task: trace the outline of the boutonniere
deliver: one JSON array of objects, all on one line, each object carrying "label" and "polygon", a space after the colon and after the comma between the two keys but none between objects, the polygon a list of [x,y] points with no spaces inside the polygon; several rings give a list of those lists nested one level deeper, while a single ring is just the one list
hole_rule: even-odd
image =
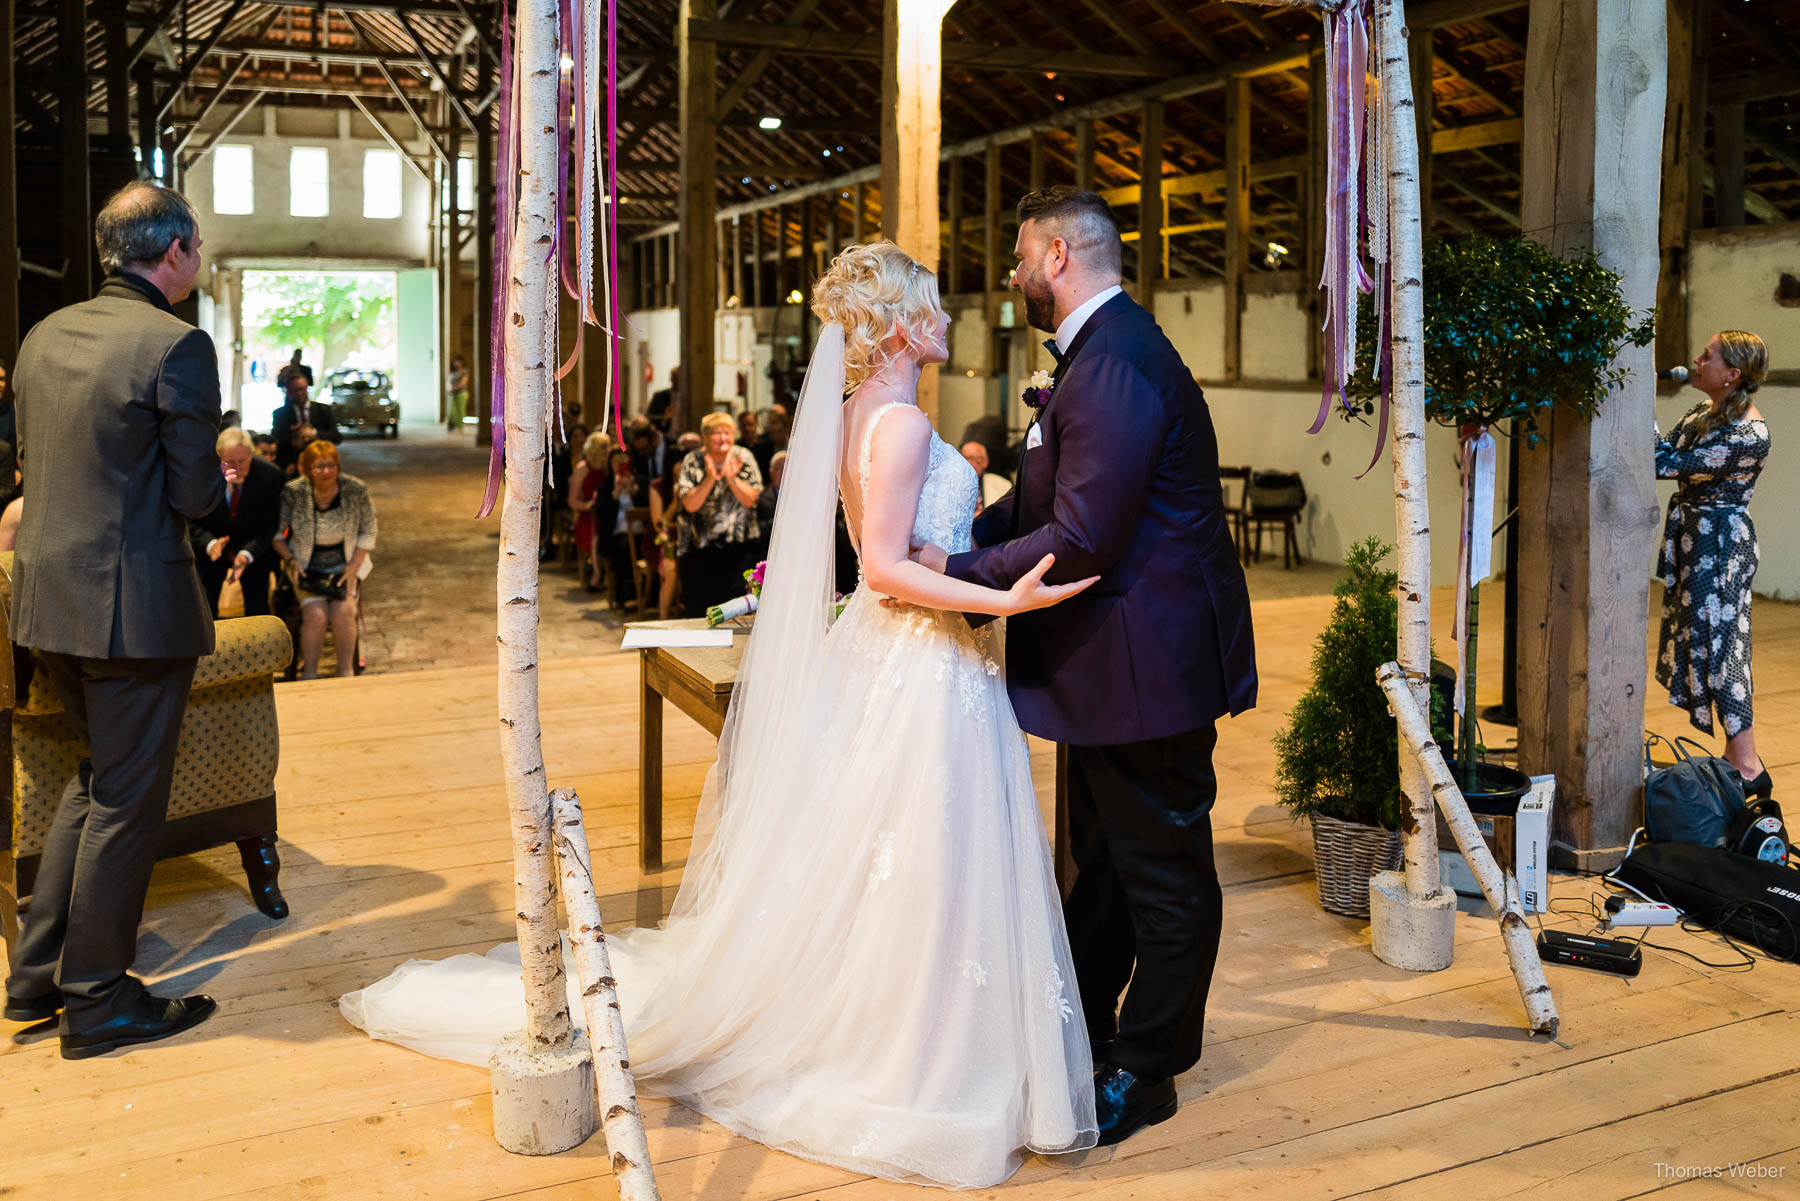
[{"label": "boutonniere", "polygon": [[1051,396],[1054,380],[1049,372],[1039,370],[1033,372],[1028,386],[1022,394],[1022,400],[1028,407],[1041,410],[1048,402]]}]

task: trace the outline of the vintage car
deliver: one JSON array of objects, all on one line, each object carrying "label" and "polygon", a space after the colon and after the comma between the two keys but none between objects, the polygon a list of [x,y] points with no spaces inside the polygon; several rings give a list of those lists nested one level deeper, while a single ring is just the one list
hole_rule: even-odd
[{"label": "vintage car", "polygon": [[399,404],[391,399],[391,382],[386,373],[373,369],[341,368],[327,374],[323,382],[325,397],[333,407],[333,413],[340,431],[373,431],[384,436],[397,437],[400,417]]}]

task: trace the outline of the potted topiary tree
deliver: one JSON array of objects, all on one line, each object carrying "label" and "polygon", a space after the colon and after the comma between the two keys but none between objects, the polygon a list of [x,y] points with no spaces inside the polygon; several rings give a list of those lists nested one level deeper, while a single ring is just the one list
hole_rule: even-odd
[{"label": "potted topiary tree", "polygon": [[[1556,407],[1590,420],[1606,395],[1626,374],[1615,361],[1623,345],[1647,345],[1655,335],[1653,314],[1636,322],[1621,293],[1619,278],[1585,249],[1561,256],[1529,238],[1470,235],[1427,244],[1423,256],[1425,407],[1428,418],[1458,430],[1464,464],[1462,578],[1468,578],[1468,556],[1481,554],[1491,536],[1487,511],[1476,511],[1477,480],[1485,470],[1487,495],[1492,496],[1493,432],[1521,439],[1530,447],[1540,438],[1540,424]],[[1480,595],[1478,581],[1470,580],[1460,620],[1467,631],[1462,684],[1464,717],[1457,730],[1453,769],[1472,808],[1507,808],[1528,790],[1529,778],[1511,769],[1481,762],[1483,751],[1474,724]],[[1359,367],[1348,388],[1370,414],[1383,385],[1375,377],[1376,323],[1366,310],[1359,321]]]},{"label": "potted topiary tree", "polygon": [[1383,566],[1393,548],[1372,537],[1353,545],[1335,590],[1336,604],[1313,650],[1311,684],[1290,713],[1288,724],[1274,739],[1278,800],[1295,818],[1308,817],[1312,829],[1320,903],[1328,911],[1362,918],[1369,915],[1369,878],[1377,872],[1398,867],[1401,858],[1403,805],[1399,786],[1398,735],[1375,671],[1396,656],[1398,573]]}]

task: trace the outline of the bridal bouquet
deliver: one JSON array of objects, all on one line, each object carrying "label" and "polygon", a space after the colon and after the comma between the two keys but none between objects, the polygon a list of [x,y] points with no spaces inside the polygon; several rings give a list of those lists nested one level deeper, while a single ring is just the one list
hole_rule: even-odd
[{"label": "bridal bouquet", "polygon": [[[746,594],[720,605],[708,607],[706,614],[708,628],[714,628],[728,621],[732,621],[754,614],[757,610],[760,596],[766,575],[767,561],[763,560],[743,573],[746,584]],[[834,618],[841,615],[846,603],[842,594],[838,592],[835,596]]]}]

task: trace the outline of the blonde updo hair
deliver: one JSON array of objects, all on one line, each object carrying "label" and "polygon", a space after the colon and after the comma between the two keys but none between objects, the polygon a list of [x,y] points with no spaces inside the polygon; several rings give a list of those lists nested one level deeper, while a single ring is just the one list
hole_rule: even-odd
[{"label": "blonde updo hair", "polygon": [[838,322],[845,331],[845,370],[847,390],[853,390],[873,374],[890,364],[898,356],[883,349],[880,343],[897,329],[905,347],[925,343],[935,338],[942,309],[935,275],[889,240],[851,246],[838,255],[813,289],[812,311],[823,323]]},{"label": "blonde updo hair", "polygon": [[1717,335],[1721,359],[1725,366],[1739,370],[1737,385],[1726,396],[1716,412],[1710,411],[1702,415],[1700,422],[1702,434],[1731,425],[1742,419],[1752,403],[1752,398],[1767,374],[1767,347],[1759,336],[1743,330],[1721,330]]}]

